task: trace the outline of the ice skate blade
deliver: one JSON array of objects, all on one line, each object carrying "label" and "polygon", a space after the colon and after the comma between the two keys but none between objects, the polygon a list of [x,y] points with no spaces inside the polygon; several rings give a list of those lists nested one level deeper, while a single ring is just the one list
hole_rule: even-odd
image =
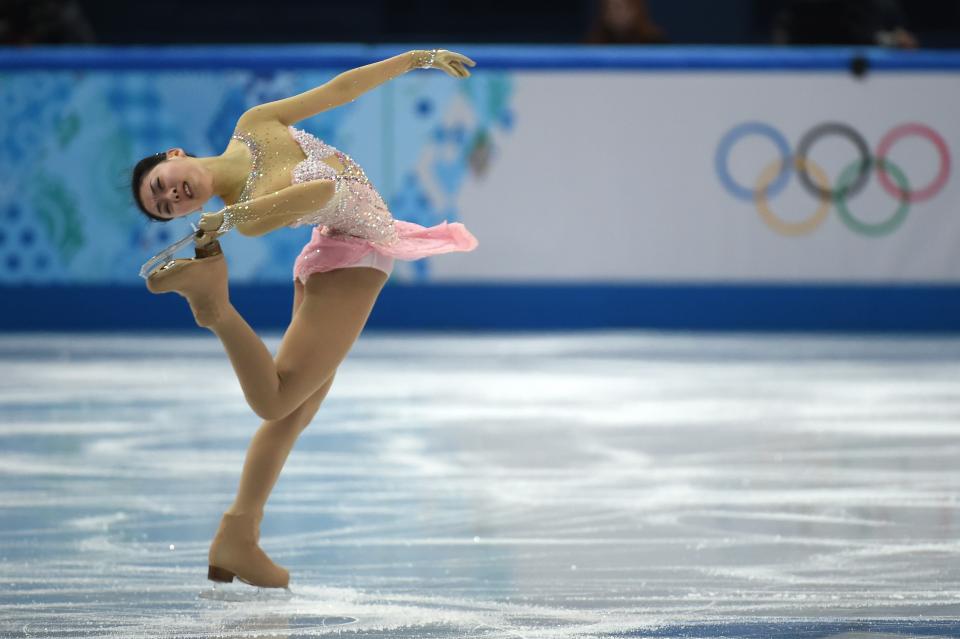
[{"label": "ice skate blade", "polygon": [[233,583],[214,582],[212,587],[199,593],[197,598],[220,601],[243,602],[272,601],[287,601],[293,598],[293,592],[288,588],[262,588],[246,584],[238,581]]}]

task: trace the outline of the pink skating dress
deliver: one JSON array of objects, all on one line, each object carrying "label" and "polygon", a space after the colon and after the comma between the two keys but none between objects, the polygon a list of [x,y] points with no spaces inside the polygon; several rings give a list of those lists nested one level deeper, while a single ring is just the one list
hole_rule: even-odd
[{"label": "pink skating dress", "polygon": [[[294,168],[292,179],[294,184],[320,179],[336,180],[335,194],[323,208],[302,218],[290,227],[315,224],[310,241],[304,246],[294,265],[293,277],[305,283],[310,274],[356,265],[373,252],[389,258],[412,260],[443,253],[472,251],[479,243],[462,223],[443,223],[428,228],[414,223],[394,219],[381,197],[362,170],[350,157],[307,132],[289,126],[290,132],[307,157]],[[345,168],[340,175],[321,159],[335,154]]]}]

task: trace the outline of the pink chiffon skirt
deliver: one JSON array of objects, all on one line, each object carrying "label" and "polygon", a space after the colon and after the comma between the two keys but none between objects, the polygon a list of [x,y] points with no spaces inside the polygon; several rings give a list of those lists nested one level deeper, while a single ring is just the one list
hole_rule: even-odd
[{"label": "pink chiffon skirt", "polygon": [[[412,260],[445,253],[472,251],[478,244],[476,239],[463,224],[446,222],[430,227],[425,227],[410,222],[394,220],[399,239],[388,246],[353,236],[336,234],[325,226],[314,227],[310,241],[304,247],[294,263],[293,277],[305,283],[310,274],[355,266],[372,266],[390,274],[385,265],[392,267],[392,261],[384,258]],[[370,256],[370,252],[376,252],[379,256]]]}]

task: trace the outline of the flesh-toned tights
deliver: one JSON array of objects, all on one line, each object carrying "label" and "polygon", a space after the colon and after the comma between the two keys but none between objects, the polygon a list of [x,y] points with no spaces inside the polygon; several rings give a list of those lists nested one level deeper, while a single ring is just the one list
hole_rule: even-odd
[{"label": "flesh-toned tights", "polygon": [[222,320],[210,327],[223,343],[250,407],[264,420],[255,434],[248,449],[236,498],[227,512],[233,514],[251,514],[258,520],[262,517],[263,509],[289,453],[300,434],[312,420],[332,385],[336,371],[363,329],[379,293],[388,279],[386,274],[374,268],[354,267],[312,274],[305,285],[296,280],[292,320],[283,337],[275,360],[257,335],[231,305]]}]

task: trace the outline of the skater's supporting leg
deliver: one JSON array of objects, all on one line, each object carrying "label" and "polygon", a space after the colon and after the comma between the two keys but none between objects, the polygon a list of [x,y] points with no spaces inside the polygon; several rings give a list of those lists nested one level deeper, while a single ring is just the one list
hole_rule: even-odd
[{"label": "skater's supporting leg", "polygon": [[262,518],[264,506],[284,464],[299,435],[311,422],[333,382],[335,376],[331,376],[323,386],[294,411],[281,419],[264,421],[252,439],[246,457],[236,498],[227,512],[233,514],[250,514],[258,521]]}]

